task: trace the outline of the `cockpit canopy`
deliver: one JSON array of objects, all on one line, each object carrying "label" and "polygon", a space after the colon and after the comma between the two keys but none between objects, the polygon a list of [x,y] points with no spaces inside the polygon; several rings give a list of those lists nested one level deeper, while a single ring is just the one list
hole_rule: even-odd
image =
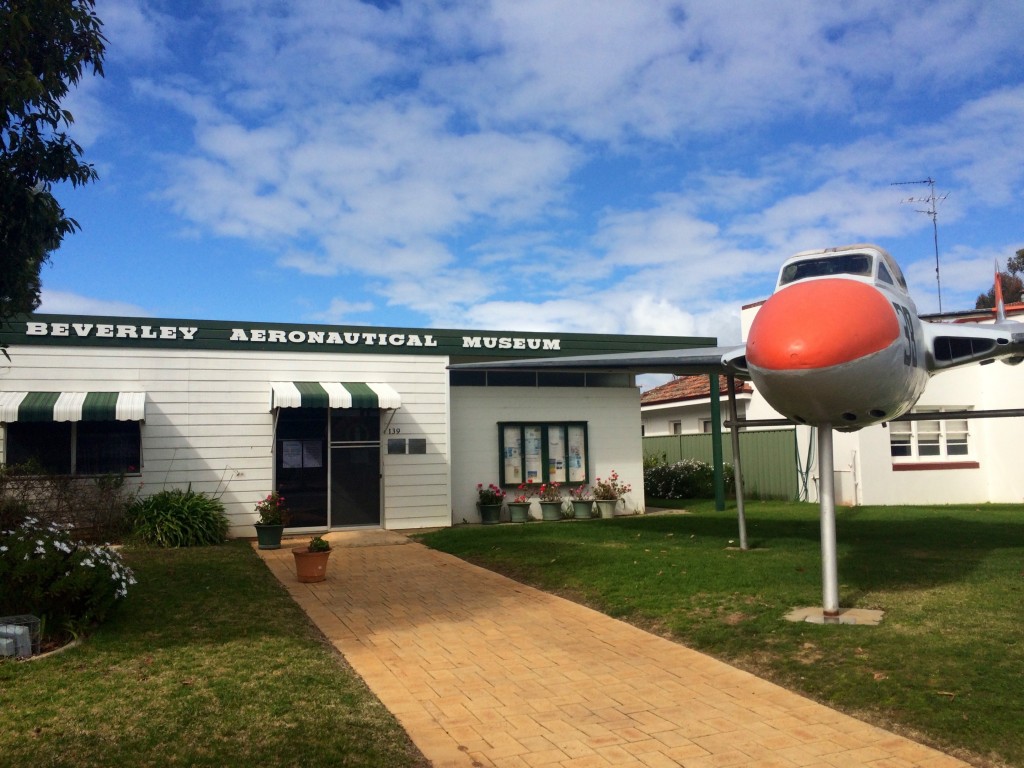
[{"label": "cockpit canopy", "polygon": [[776,290],[792,283],[804,280],[841,275],[848,275],[907,294],[908,289],[904,276],[895,260],[882,248],[871,245],[855,245],[799,253],[783,263]]}]

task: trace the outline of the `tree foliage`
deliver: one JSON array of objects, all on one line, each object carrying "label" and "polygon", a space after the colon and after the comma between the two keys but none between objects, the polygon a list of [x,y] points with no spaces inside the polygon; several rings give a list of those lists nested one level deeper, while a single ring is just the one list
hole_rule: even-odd
[{"label": "tree foliage", "polygon": [[[1024,298],[1024,248],[1017,250],[1014,257],[1008,259],[1006,271],[997,271],[1000,281],[1004,303],[1008,304],[1021,302]],[[976,309],[992,309],[995,305],[995,285],[986,292],[977,296]]]},{"label": "tree foliage", "polygon": [[67,215],[50,190],[55,182],[69,182],[75,186],[97,179],[95,168],[81,160],[82,149],[64,130],[73,123],[73,115],[61,106],[62,100],[88,69],[101,76],[106,41],[101,32],[102,23],[94,12],[95,0],[0,0],[0,193],[0,320],[39,307],[40,269],[65,236],[80,226]]}]

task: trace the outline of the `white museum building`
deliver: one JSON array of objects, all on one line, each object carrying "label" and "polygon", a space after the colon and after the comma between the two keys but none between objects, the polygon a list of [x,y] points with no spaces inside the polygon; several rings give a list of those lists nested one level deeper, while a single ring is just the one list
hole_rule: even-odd
[{"label": "white museum building", "polygon": [[292,532],[367,527],[410,529],[478,521],[476,485],[494,483],[510,491],[525,482],[590,483],[614,470],[634,488],[625,510],[643,510],[643,480],[639,389],[630,373],[448,370],[454,363],[714,346],[714,338],[534,333],[78,316],[36,315],[12,321],[0,333],[10,359],[0,360],[0,459],[9,466],[33,459],[49,471],[81,477],[118,473],[147,494],[166,488],[187,488],[218,496],[225,505],[233,536],[252,536],[256,502],[274,490],[283,495],[292,514]]}]

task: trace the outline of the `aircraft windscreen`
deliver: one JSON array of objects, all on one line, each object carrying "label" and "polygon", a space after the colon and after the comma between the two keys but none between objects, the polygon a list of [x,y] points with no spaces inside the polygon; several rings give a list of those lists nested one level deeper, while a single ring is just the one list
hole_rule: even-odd
[{"label": "aircraft windscreen", "polygon": [[847,254],[820,257],[798,261],[785,266],[781,274],[779,284],[783,285],[808,278],[844,274],[868,276],[872,275],[872,256],[865,254]]}]

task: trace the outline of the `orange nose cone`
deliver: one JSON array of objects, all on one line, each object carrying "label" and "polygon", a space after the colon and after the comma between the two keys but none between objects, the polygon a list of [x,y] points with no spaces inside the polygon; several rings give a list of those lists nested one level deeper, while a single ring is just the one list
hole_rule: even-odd
[{"label": "orange nose cone", "polygon": [[821,279],[793,285],[779,291],[766,301],[755,318],[748,335],[746,353],[749,364],[763,369],[780,370],[799,370],[823,368],[845,363],[884,349],[900,336],[900,326],[892,304],[886,296],[871,285],[848,279]]}]

